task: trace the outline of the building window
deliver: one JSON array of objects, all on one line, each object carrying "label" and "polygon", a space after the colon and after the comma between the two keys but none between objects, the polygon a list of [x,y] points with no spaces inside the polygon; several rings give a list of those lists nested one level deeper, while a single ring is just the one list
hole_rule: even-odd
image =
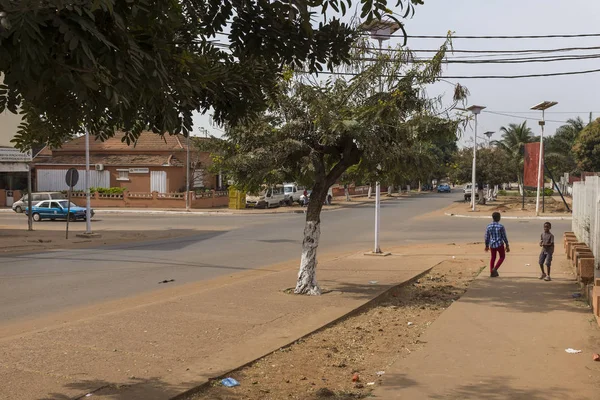
[{"label": "building window", "polygon": [[127,169],[117,169],[118,177],[117,175],[117,180],[120,181],[129,181],[129,170]]}]

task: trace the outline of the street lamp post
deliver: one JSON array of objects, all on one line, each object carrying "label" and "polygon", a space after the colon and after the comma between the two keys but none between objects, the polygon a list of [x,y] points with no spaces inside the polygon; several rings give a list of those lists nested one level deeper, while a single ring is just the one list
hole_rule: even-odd
[{"label": "street lamp post", "polygon": [[189,194],[190,190],[190,173],[189,175],[190,169],[190,140],[189,135],[190,137],[189,131],[186,140],[186,148],[187,146],[186,154],[186,188],[185,201],[186,211],[190,211],[190,198]]},{"label": "street lamp post", "polygon": [[[383,51],[382,45],[384,40],[389,40],[391,36],[398,30],[400,29],[400,25],[398,23],[391,21],[375,21],[368,24],[363,24],[361,28],[370,33],[371,38],[377,40],[379,45],[379,53]],[[376,181],[375,208],[375,222],[374,245],[374,249],[373,254],[383,254],[380,248],[379,241],[380,219],[380,182]],[[379,78],[379,91],[383,93],[383,81],[381,75]]]},{"label": "street lamp post", "polygon": [[538,160],[538,166],[536,200],[536,216],[539,216],[539,208],[540,190],[540,186],[543,186],[543,176],[542,171],[544,154],[543,141],[545,121],[545,110],[554,106],[558,104],[558,102],[552,101],[545,101],[532,107],[531,106],[531,110],[538,110],[542,111],[542,120],[538,122],[541,128],[540,145]]},{"label": "street lamp post", "polygon": [[472,174],[472,190],[471,194],[472,212],[476,211],[476,175],[476,168],[477,146],[477,132],[478,116],[481,112],[481,111],[487,107],[483,106],[474,105],[467,108],[474,116],[475,123],[474,130],[474,142],[473,151]]}]

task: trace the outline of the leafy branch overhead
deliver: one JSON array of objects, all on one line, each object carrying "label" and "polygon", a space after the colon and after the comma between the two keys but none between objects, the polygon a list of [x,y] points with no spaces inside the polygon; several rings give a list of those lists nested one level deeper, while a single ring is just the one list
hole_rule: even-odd
[{"label": "leafy branch overhead", "polygon": [[[319,184],[326,188],[339,180],[347,169],[356,165],[351,172],[355,174],[398,181],[417,163],[429,163],[432,171],[449,162],[451,153],[456,147],[459,122],[434,116],[438,100],[427,98],[423,88],[440,74],[443,57],[427,63],[407,64],[404,56],[398,51],[390,55],[382,55],[373,62],[364,63],[361,73],[351,80],[333,79],[323,82],[308,82],[301,76],[280,83],[279,90],[268,111],[255,120],[229,129],[223,139],[214,139],[208,148],[219,156],[214,168],[225,170],[237,185],[248,190],[255,190],[263,184],[279,183],[283,181],[296,181],[310,186]],[[375,90],[380,76],[384,77],[381,92]],[[449,45],[449,40],[439,50],[443,56]]]},{"label": "leafy branch overhead", "polygon": [[[265,110],[276,89],[283,68],[290,65],[311,71],[316,71],[349,62],[351,47],[359,33],[340,18],[352,8],[352,2],[341,0],[282,1],[194,0],[79,0],[67,2],[60,0],[0,0],[0,72],[3,82],[0,88],[0,111],[23,112],[24,123],[15,140],[17,147],[25,148],[38,141],[59,146],[65,136],[81,132],[83,126],[102,139],[119,130],[127,131],[126,141],[134,140],[142,130],[149,129],[157,133],[188,134],[192,128],[192,112],[212,111],[217,122],[235,124]],[[386,16],[396,18],[386,0],[362,0],[360,4],[364,18],[369,20]],[[401,15],[410,16],[417,1],[401,0],[395,4]],[[320,11],[323,15],[320,22],[316,16]]]}]

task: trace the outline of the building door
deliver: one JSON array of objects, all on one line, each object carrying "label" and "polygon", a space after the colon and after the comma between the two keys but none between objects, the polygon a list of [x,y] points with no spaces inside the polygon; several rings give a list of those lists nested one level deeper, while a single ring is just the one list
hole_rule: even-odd
[{"label": "building door", "polygon": [[167,175],[166,171],[151,171],[151,192],[166,193],[167,191]]}]

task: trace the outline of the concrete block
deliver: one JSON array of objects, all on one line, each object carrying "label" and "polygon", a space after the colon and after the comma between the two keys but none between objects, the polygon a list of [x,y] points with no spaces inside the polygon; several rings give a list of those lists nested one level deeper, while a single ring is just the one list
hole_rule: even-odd
[{"label": "concrete block", "polygon": [[575,245],[571,246],[570,255],[570,259],[572,259],[574,258],[577,251],[582,251],[589,250],[589,248],[587,245],[583,244],[578,244],[580,245]]},{"label": "concrete block", "polygon": [[600,317],[600,286],[598,285],[593,286],[592,301],[593,312],[595,316]]},{"label": "concrete block", "polygon": [[571,249],[572,251],[573,246],[577,245],[581,246],[586,244],[582,242],[569,242],[567,243],[566,254],[568,259],[571,259]]},{"label": "concrete block", "polygon": [[584,258],[594,258],[594,254],[590,251],[584,250],[578,250],[580,251],[576,251],[572,260],[573,265],[575,268],[578,264],[579,259]]},{"label": "concrete block", "polygon": [[567,251],[569,243],[579,242],[575,236],[568,236],[570,237],[565,237],[563,243],[565,251]]},{"label": "concrete block", "polygon": [[583,258],[579,260],[578,269],[581,282],[586,283],[590,283],[594,281],[594,258]]}]

